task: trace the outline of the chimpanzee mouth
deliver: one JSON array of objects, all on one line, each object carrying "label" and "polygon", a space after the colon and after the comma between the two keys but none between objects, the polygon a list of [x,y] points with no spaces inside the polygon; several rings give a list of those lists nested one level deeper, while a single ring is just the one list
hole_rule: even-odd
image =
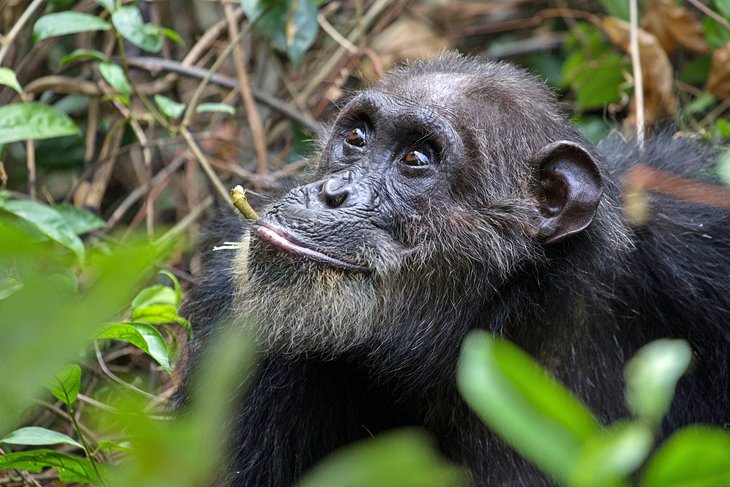
[{"label": "chimpanzee mouth", "polygon": [[307,245],[284,231],[280,228],[268,223],[263,223],[259,221],[254,226],[255,232],[263,239],[275,247],[285,252],[304,257],[308,259],[334,267],[354,271],[364,272],[369,270],[367,266],[326,254]]}]

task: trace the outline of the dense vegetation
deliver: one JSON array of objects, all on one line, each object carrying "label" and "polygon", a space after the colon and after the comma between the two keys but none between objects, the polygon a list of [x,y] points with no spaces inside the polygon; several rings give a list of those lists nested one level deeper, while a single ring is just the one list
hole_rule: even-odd
[{"label": "dense vegetation", "polygon": [[[195,279],[194,245],[204,215],[216,202],[227,210],[228,188],[241,183],[254,194],[275,192],[283,181],[303,172],[320,124],[348,92],[371,81],[406,57],[432,57],[447,49],[520,63],[543,77],[561,96],[579,128],[593,141],[615,128],[630,135],[671,121],[675,130],[725,146],[730,137],[730,0],[649,0],[640,3],[636,27],[641,73],[631,68],[629,3],[622,0],[547,2],[537,0],[501,2],[253,0],[231,1],[9,0],[0,9],[0,281],[0,485],[203,486],[216,466],[224,430],[226,394],[253,362],[249,343],[237,334],[224,337],[206,362],[190,413],[177,419],[168,410],[180,338],[195,331],[179,313],[184,288]],[[479,332],[466,342],[458,379],[465,398],[491,427],[559,482],[568,485],[730,485],[730,434],[700,425],[681,430],[654,453],[654,432],[692,355],[685,342],[663,341],[650,345],[628,364],[626,398],[632,417],[619,424],[601,425],[592,413],[508,342]],[[440,458],[421,432],[403,430],[340,452],[315,469],[302,485],[442,486],[459,484],[461,471]],[[627,199],[631,219],[644,212],[641,197]],[[718,164],[717,173],[730,184],[730,155]]]}]

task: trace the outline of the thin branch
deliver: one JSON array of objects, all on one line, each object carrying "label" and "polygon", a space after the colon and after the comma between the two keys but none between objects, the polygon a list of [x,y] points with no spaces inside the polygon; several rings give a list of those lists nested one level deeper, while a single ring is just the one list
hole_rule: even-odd
[{"label": "thin branch", "polygon": [[634,90],[636,117],[637,139],[640,149],[643,149],[645,134],[645,116],[644,105],[643,78],[640,55],[640,50],[638,36],[638,13],[637,0],[629,0],[630,14],[630,49],[634,82]]},{"label": "thin branch", "polygon": [[244,56],[241,45],[235,13],[231,5],[226,3],[224,6],[224,11],[228,22],[229,36],[231,40],[237,39],[234,45],[234,62],[236,69],[239,84],[239,88],[249,124],[258,161],[257,170],[258,174],[265,174],[267,167],[267,158],[266,137],[264,132],[262,120],[251,92],[249,77],[244,61]]},{"label": "thin branch", "polygon": [[[152,72],[165,70],[185,75],[192,78],[203,79],[209,75],[210,71],[194,66],[188,66],[173,60],[149,57],[129,57],[128,61],[129,65]],[[302,125],[315,133],[319,133],[321,129],[321,124],[291,105],[265,92],[252,88],[252,95],[258,102],[278,112]],[[233,89],[239,86],[235,79],[216,73],[209,77],[209,81],[223,87]]]},{"label": "thin branch", "polygon": [[208,176],[216,190],[227,203],[233,208],[233,204],[231,200],[228,192],[215,172],[204,154],[186,127],[181,127],[180,131],[186,142],[206,174]]},{"label": "thin branch", "polygon": [[33,14],[44,2],[44,0],[33,0],[32,2],[21,15],[16,24],[12,27],[10,31],[0,42],[3,45],[0,48],[0,65],[1,65],[10,47],[13,43],[15,39]]}]

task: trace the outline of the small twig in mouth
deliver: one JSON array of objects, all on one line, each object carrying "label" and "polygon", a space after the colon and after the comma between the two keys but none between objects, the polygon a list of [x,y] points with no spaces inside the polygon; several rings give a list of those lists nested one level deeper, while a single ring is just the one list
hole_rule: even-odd
[{"label": "small twig in mouth", "polygon": [[236,207],[249,222],[256,222],[260,217],[250,205],[245,195],[244,189],[239,184],[231,190],[231,195],[234,206]]}]

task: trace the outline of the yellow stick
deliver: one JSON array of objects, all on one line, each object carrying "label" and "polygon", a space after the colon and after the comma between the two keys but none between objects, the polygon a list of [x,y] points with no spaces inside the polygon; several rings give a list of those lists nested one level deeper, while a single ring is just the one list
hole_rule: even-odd
[{"label": "yellow stick", "polygon": [[259,215],[256,212],[250,205],[245,195],[244,189],[239,184],[230,191],[234,206],[237,208],[248,221],[253,222],[259,219]]}]

